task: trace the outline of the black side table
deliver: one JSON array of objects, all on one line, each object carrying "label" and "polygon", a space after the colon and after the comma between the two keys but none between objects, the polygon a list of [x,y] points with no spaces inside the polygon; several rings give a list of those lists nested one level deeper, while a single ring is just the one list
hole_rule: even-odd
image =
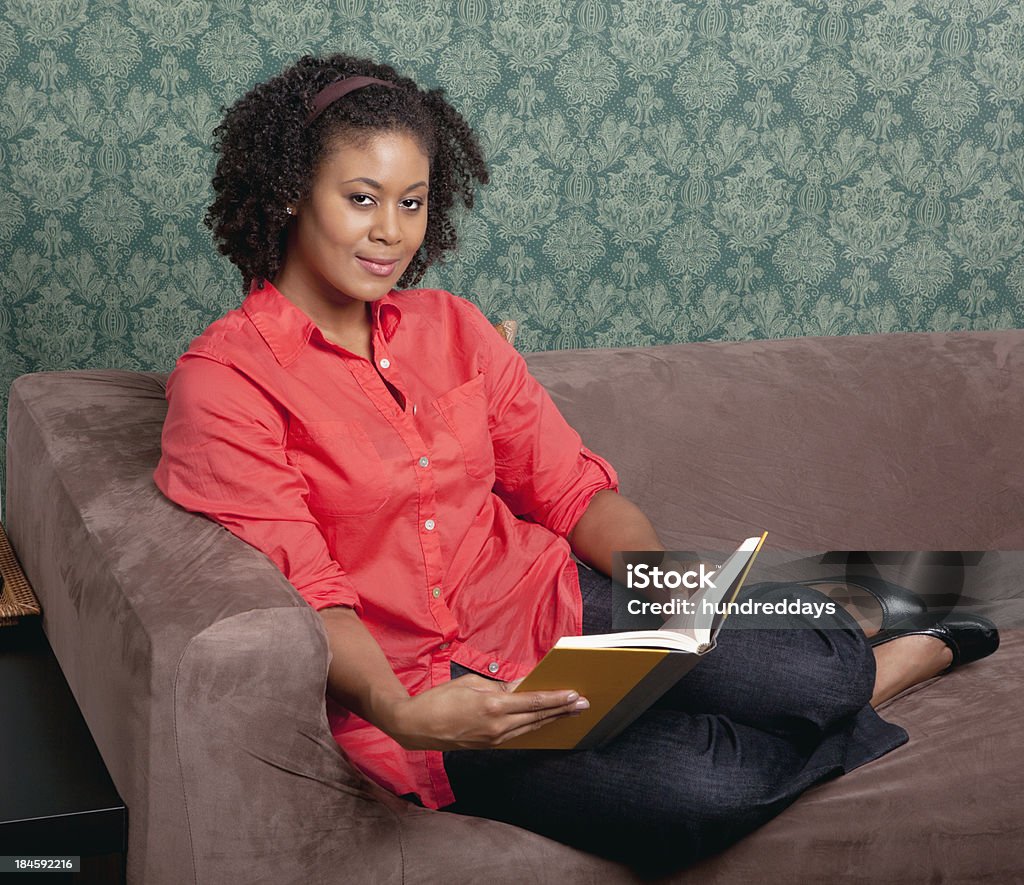
[{"label": "black side table", "polygon": [[127,846],[127,810],[113,783],[43,631],[39,617],[27,617],[12,626],[0,627],[0,855],[81,856],[82,872],[75,874],[35,873],[24,881],[72,881],[82,883],[124,883]]}]

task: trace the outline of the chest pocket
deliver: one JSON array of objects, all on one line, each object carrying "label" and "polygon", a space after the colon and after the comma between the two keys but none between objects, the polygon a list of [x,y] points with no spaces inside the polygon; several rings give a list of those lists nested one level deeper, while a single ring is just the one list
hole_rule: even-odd
[{"label": "chest pocket", "polygon": [[433,406],[441,415],[461,448],[467,474],[475,478],[493,477],[494,467],[493,443],[490,436],[488,420],[488,404],[483,375],[478,375],[470,381],[446,393],[434,401]]},{"label": "chest pocket", "polygon": [[289,454],[307,482],[309,490],[308,505],[312,513],[336,516],[359,516],[378,512],[391,497],[392,481],[377,450],[363,426],[355,421],[322,421],[290,428],[288,438]]}]

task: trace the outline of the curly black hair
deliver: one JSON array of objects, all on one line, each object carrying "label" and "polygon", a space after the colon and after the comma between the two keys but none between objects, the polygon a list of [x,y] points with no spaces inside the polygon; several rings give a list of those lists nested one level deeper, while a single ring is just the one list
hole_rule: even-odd
[{"label": "curly black hair", "polygon": [[[452,213],[457,198],[468,210],[473,205],[474,181],[486,184],[490,179],[477,136],[462,116],[446,100],[442,89],[423,90],[388,66],[340,54],[324,58],[305,56],[279,75],[253,88],[226,111],[223,121],[214,131],[215,149],[220,154],[212,182],[216,196],[204,219],[220,251],[241,270],[243,289],[275,277],[283,264],[289,217],[285,209],[308,195],[320,161],[339,140],[357,142],[381,132],[403,132],[417,139],[430,160],[430,197],[425,240],[398,283],[402,288],[416,285],[430,265],[456,246],[457,236]],[[336,101],[311,123],[307,124],[315,94],[338,79],[361,75],[395,83],[394,89],[375,84],[363,87]]]}]

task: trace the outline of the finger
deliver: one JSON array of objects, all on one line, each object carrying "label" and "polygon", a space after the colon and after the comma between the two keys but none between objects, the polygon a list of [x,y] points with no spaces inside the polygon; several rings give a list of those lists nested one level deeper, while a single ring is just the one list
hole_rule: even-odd
[{"label": "finger", "polygon": [[518,693],[514,690],[525,680],[521,679],[510,682],[502,682],[484,678],[475,674],[468,674],[448,683],[454,687],[458,682],[458,688],[469,688],[486,694],[506,696],[511,703],[505,704],[501,711],[517,711],[559,706],[565,703],[570,703],[580,696],[574,689],[534,691]]},{"label": "finger", "polygon": [[490,737],[484,737],[459,741],[457,746],[463,748],[488,748],[498,746],[514,736],[531,731],[559,718],[576,715],[589,707],[589,702],[584,698],[577,699],[560,707],[535,711],[504,714],[500,720],[494,722]]},{"label": "finger", "polygon": [[494,745],[499,745],[518,736],[529,733],[567,716],[577,715],[582,711],[577,710],[563,709],[563,710],[541,716],[530,714],[517,714],[517,720],[524,716],[533,718],[518,722],[509,730],[503,733]]},{"label": "finger", "polygon": [[511,730],[517,729],[527,725],[534,725],[538,727],[548,721],[566,716],[578,714],[589,708],[589,701],[584,698],[578,698],[573,701],[557,707],[540,709],[523,712],[508,714],[505,718],[505,728],[500,732],[504,736]]},{"label": "finger", "polygon": [[557,710],[577,702],[581,698],[576,690],[559,690],[557,691],[535,691],[510,694],[504,699],[503,708],[505,713],[539,712],[547,710]]}]

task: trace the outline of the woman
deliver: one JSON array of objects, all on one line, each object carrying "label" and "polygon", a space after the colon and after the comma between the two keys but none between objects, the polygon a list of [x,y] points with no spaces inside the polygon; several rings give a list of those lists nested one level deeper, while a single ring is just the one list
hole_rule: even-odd
[{"label": "woman", "polygon": [[778,621],[723,633],[716,651],[616,740],[600,750],[575,753],[491,750],[502,742],[588,706],[572,689],[514,694],[509,690],[563,634],[611,630],[608,580],[573,563],[572,554],[607,575],[613,550],[664,550],[647,517],[618,492],[614,468],[584,446],[516,355],[472,304],[443,291],[407,290],[457,242],[452,217],[456,202],[472,207],[474,184],[488,179],[477,137],[438,90],[424,91],[386,66],[336,55],[305,59],[237,101],[220,127],[214,201],[207,218],[221,250],[240,268],[248,298],[195,340],[171,376],[157,484],[171,500],[214,519],[269,556],[322,618],[332,651],[327,700],[331,730],[352,761],[377,782],[408,799],[432,807],[506,820],[584,848],[640,865],[679,866],[720,848],[772,817],[813,783],[863,764],[907,740],[904,731],[879,719],[871,706],[955,664],[995,650],[995,629],[982,619],[931,615],[914,595],[880,582],[865,588],[763,584],[746,591],[765,601],[832,594],[846,603],[830,624]]}]

